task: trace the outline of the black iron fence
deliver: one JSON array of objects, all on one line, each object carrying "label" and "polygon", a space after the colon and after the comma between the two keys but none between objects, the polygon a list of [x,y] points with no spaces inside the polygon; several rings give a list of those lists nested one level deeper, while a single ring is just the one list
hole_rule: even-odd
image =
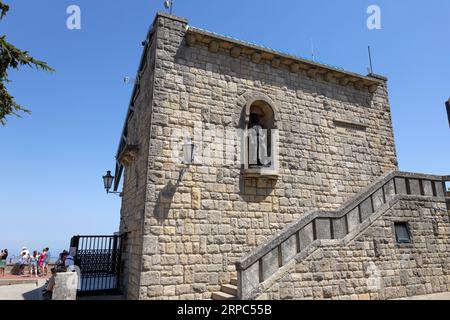
[{"label": "black iron fence", "polygon": [[74,257],[76,266],[80,267],[80,277],[79,294],[103,293],[110,292],[117,292],[119,288],[121,249],[121,236],[113,235],[115,236],[74,236],[71,240],[71,253]]}]

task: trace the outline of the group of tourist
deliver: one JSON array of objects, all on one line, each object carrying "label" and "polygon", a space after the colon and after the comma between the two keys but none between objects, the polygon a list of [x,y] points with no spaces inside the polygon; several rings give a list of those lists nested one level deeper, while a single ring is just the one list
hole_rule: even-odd
[{"label": "group of tourist", "polygon": [[50,260],[51,255],[48,247],[43,249],[40,253],[35,249],[31,255],[30,252],[26,247],[22,247],[20,254],[20,258],[18,263],[19,267],[19,274],[24,275],[25,270],[28,266],[28,272],[31,277],[47,276],[48,272],[48,267]]},{"label": "group of tourist", "polygon": [[5,269],[7,264],[8,250],[6,249],[4,249],[0,251],[0,276],[3,277],[5,276]]},{"label": "group of tourist", "polygon": [[[31,255],[30,252],[26,247],[23,247],[20,252],[20,258],[16,265],[20,275],[24,275],[25,270],[28,266],[28,272],[31,277],[47,276],[50,259],[51,255],[48,247],[39,252],[35,249]],[[76,272],[75,259],[68,251],[64,250],[59,256],[50,272],[51,272],[51,276],[44,287],[43,292],[43,300],[51,299],[55,285],[55,279],[56,273],[63,272]],[[5,274],[5,269],[7,264],[8,250],[5,249],[0,251],[0,275],[2,278]]]}]

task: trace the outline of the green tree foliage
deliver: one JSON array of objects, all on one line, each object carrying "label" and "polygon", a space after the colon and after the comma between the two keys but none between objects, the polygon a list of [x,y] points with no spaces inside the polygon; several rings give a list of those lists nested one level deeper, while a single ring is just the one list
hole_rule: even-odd
[{"label": "green tree foliage", "polygon": [[[9,94],[6,88],[6,84],[9,82],[8,77],[8,69],[19,69],[19,67],[25,65],[46,71],[55,71],[44,62],[37,60],[30,56],[27,51],[23,51],[6,41],[6,36],[2,35],[0,38],[0,125],[6,125],[6,117],[11,115],[20,117],[20,113],[30,113],[30,111],[15,102],[14,97]],[[9,10],[9,6],[0,0],[0,21],[4,18],[6,14]]]}]

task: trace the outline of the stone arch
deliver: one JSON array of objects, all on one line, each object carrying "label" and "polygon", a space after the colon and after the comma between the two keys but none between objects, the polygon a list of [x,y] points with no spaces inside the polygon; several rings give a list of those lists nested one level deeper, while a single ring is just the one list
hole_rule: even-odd
[{"label": "stone arch", "polygon": [[[278,168],[278,133],[280,116],[277,104],[267,95],[259,92],[247,92],[240,97],[239,102],[239,106],[241,109],[241,119],[238,127],[243,130],[242,146],[241,151],[241,159],[244,171],[257,176],[269,175],[273,176],[277,174]],[[259,141],[259,133],[252,131],[259,127],[256,132],[263,132],[258,130],[262,129],[267,130],[263,135],[267,140],[267,144],[263,145],[256,144],[255,150],[250,148],[250,142],[253,147],[256,140]],[[271,159],[260,163],[260,158],[256,159],[256,155],[268,155],[264,159]],[[256,138],[251,136],[250,134],[257,134]]]},{"label": "stone arch", "polygon": [[244,123],[241,125],[248,124],[250,119],[250,115],[252,106],[256,103],[262,103],[270,107],[273,115],[273,124],[276,129],[279,121],[279,112],[277,104],[267,95],[260,92],[249,92],[243,95],[243,101],[245,101],[243,112],[243,117]]}]

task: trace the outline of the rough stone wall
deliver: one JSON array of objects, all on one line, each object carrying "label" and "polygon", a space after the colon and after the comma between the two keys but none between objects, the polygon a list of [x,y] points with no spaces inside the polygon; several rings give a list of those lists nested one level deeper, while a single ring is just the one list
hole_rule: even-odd
[{"label": "rough stone wall", "polygon": [[[305,260],[298,262],[262,296],[269,299],[379,299],[390,299],[450,291],[450,258],[448,254],[450,247],[450,228],[449,213],[444,202],[433,203],[428,200],[401,200],[346,246],[329,244],[321,247]],[[395,239],[394,222],[407,222],[412,236],[412,244],[397,244]]]},{"label": "rough stone wall", "polygon": [[147,52],[143,54],[143,59],[138,73],[139,81],[132,102],[134,110],[127,124],[128,142],[131,145],[139,145],[139,150],[133,162],[129,165],[125,167],[123,185],[123,192],[121,212],[120,232],[123,236],[121,286],[128,299],[139,299],[140,277],[142,266],[142,250],[143,228],[145,213],[145,206],[147,194],[148,157],[150,142],[150,131],[152,120],[152,104],[154,81],[154,72],[156,52],[156,42],[152,36],[147,46]]},{"label": "rough stone wall", "polygon": [[[207,47],[199,44],[188,48],[185,41],[186,21],[159,15],[156,21],[156,61],[153,97],[151,101],[152,113],[151,139],[147,142],[149,117],[138,117],[135,124],[130,123],[130,128],[145,128],[138,133],[143,145],[148,144],[148,175],[142,166],[145,161],[146,146],[140,150],[139,164],[133,164],[126,172],[122,218],[136,230],[131,250],[135,253],[129,278],[134,287],[139,280],[139,299],[194,299],[209,298],[211,292],[219,289],[221,283],[228,283],[235,270],[234,263],[236,259],[291,222],[301,217],[310,209],[335,209],[349,197],[386,172],[396,168],[396,157],[386,85],[381,85],[375,94],[319,79],[314,81],[302,73],[293,73],[284,67],[274,68],[268,62],[254,63],[246,56],[235,59],[222,49],[217,53],[210,53]],[[225,129],[238,127],[246,94],[253,92],[265,94],[277,104],[279,115],[279,178],[275,181],[260,179],[244,179],[240,173],[239,153],[230,163],[224,163],[222,157],[218,156],[189,167],[181,180],[181,184],[177,184],[182,166],[172,161],[173,130],[187,130],[192,134],[196,120],[202,122],[206,129],[215,129],[219,136]],[[335,118],[358,119],[365,123],[365,130],[352,129],[335,123]],[[139,239],[139,224],[145,203],[143,238]],[[144,185],[138,184],[137,173],[146,179]]]}]

